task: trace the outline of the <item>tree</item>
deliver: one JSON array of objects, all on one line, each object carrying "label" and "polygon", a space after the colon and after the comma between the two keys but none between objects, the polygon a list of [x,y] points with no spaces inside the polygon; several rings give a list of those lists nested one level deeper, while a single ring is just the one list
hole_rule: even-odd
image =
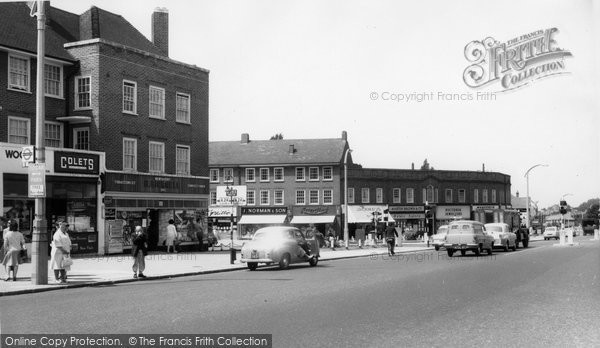
[{"label": "tree", "polygon": [[592,204],[588,210],[587,211],[586,216],[587,218],[598,219],[599,217],[599,211],[600,205],[598,204]]},{"label": "tree", "polygon": [[281,133],[277,133],[279,134],[276,134],[272,136],[271,136],[270,140],[282,140],[283,138],[283,134]]}]

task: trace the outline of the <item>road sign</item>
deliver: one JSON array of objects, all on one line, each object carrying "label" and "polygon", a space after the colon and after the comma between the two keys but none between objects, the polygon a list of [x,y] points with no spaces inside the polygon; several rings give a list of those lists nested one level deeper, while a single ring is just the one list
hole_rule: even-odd
[{"label": "road sign", "polygon": [[45,197],[46,180],[45,179],[45,163],[32,163],[29,165],[28,186],[28,195],[30,198]]},{"label": "road sign", "polygon": [[35,147],[33,146],[26,146],[22,148],[21,155],[22,162],[24,167],[27,167],[30,163],[34,163],[35,161]]}]

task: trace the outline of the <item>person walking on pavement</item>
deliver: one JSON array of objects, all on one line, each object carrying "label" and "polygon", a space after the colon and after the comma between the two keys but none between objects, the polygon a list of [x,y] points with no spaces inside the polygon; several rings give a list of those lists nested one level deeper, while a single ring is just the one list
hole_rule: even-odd
[{"label": "person walking on pavement", "polygon": [[10,270],[12,270],[12,277],[13,281],[17,280],[18,267],[21,262],[20,254],[25,242],[24,238],[21,232],[18,231],[18,223],[12,220],[9,224],[9,230],[3,235],[3,246],[5,253],[2,263],[5,267],[6,275],[5,281],[10,280]]},{"label": "person walking on pavement", "polygon": [[133,239],[132,254],[134,259],[133,270],[134,273],[133,278],[147,278],[143,273],[145,269],[145,257],[147,254],[147,237],[144,232],[142,227],[138,225],[135,228],[135,233]]},{"label": "person walking on pavement", "polygon": [[395,240],[397,236],[398,238],[398,234],[396,230],[391,222],[388,222],[387,227],[385,231],[385,235],[386,241],[388,245],[388,256],[392,256],[395,255],[394,246],[395,248]]},{"label": "person walking on pavement", "polygon": [[176,253],[175,242],[175,241],[178,235],[176,227],[174,224],[174,220],[170,219],[168,222],[167,230],[166,243],[166,250],[168,254],[170,251],[171,246],[174,253],[175,251]]},{"label": "person walking on pavement", "polygon": [[51,253],[51,267],[54,272],[56,282],[63,283],[67,283],[67,267],[63,264],[65,259],[70,256],[71,245],[71,241],[67,232],[68,225],[65,221],[59,222],[59,227],[55,233],[54,233],[51,245],[52,246]]}]

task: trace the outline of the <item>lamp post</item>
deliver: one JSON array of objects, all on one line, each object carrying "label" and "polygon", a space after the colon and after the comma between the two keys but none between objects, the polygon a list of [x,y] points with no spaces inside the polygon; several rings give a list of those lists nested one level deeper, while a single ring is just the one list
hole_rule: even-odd
[{"label": "lamp post", "polygon": [[348,249],[349,238],[348,223],[348,201],[347,196],[348,190],[347,183],[348,185],[347,172],[347,160],[348,154],[353,151],[348,147],[345,152],[344,159],[344,234],[345,248]]},{"label": "lamp post", "polygon": [[529,172],[533,169],[540,166],[547,167],[549,166],[546,164],[536,164],[527,170],[525,174],[527,185],[527,222],[526,226],[528,231],[530,227],[530,205],[529,186]]},{"label": "lamp post", "polygon": [[[230,239],[231,243],[230,248],[230,264],[234,264],[236,258],[236,254],[233,243],[234,216],[234,210],[237,215],[237,211],[234,198],[237,196],[237,190],[227,184],[225,191],[226,195],[230,198],[230,202],[232,207],[231,215],[230,230]],[[233,185],[233,180],[230,176],[227,181],[231,181]]]}]

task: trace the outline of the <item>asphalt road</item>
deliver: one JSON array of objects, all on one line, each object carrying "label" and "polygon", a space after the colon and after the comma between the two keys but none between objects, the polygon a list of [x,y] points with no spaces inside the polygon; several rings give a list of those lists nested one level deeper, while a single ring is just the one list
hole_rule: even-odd
[{"label": "asphalt road", "polygon": [[129,283],[112,286],[72,289],[0,298],[0,328],[2,333],[63,333],[246,334],[273,333],[274,347],[370,347],[415,346],[503,346],[600,347],[600,243],[588,241],[590,237],[579,237],[580,246],[571,247],[553,247],[554,241],[532,243],[530,248],[506,253],[497,250],[492,256],[455,256],[449,259],[445,252],[423,252],[399,255],[393,259],[383,256],[322,262],[315,268],[299,265],[283,271],[272,268],[261,268],[255,272],[245,271]]}]

